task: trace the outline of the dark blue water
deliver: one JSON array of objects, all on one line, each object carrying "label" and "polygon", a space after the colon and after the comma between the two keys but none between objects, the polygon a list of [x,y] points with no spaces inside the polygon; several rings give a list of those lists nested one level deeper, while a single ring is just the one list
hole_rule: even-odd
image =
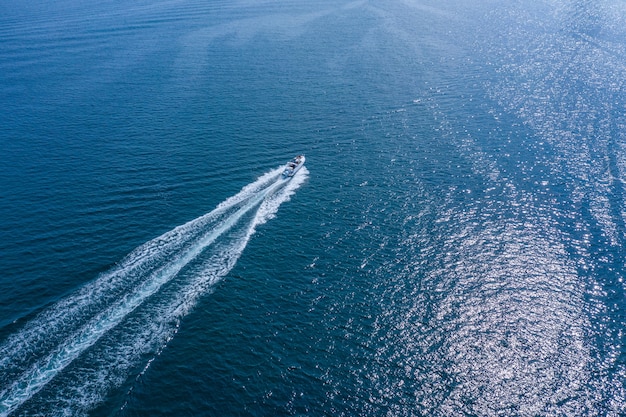
[{"label": "dark blue water", "polygon": [[[173,415],[626,416],[625,282],[626,264],[626,9],[622,1],[485,2],[440,1],[338,2],[232,1],[0,1],[0,415],[169,416]],[[280,166],[299,152],[307,155],[307,166],[288,182],[280,178]]]}]

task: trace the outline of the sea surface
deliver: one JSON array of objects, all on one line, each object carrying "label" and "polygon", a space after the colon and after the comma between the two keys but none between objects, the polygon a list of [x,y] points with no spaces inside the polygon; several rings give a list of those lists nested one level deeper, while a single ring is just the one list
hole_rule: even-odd
[{"label": "sea surface", "polygon": [[[626,416],[626,3],[622,0],[465,1],[461,0],[310,1],[280,0],[0,0],[0,416],[610,416]],[[281,167],[296,154],[306,154],[307,165],[290,180],[280,179]]]}]

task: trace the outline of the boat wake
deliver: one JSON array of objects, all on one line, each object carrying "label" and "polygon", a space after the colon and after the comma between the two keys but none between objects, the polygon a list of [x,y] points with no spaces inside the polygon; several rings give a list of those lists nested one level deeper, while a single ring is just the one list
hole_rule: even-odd
[{"label": "boat wake", "polygon": [[233,268],[256,227],[273,217],[282,203],[288,200],[307,177],[306,169],[289,181],[280,178],[282,169],[278,168],[262,176],[222,203],[211,212],[176,228],[136,248],[116,266],[79,290],[44,311],[0,345],[0,416],[6,416],[18,409],[28,414],[64,415],[83,415],[104,399],[109,390],[124,383],[131,369],[141,366],[147,354],[154,356],[176,333],[179,320],[191,311],[200,297],[210,292],[213,286]]}]

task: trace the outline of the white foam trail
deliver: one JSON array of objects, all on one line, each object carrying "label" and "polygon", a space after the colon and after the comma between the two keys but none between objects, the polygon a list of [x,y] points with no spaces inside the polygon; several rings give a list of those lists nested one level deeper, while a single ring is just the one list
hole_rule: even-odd
[{"label": "white foam trail", "polygon": [[34,319],[25,325],[21,331],[9,337],[0,348],[0,375],[8,373],[13,369],[20,369],[59,342],[57,335],[65,335],[76,330],[82,321],[100,312],[102,308],[128,291],[128,288],[139,283],[149,275],[149,271],[161,265],[166,259],[170,259],[201,232],[213,222],[217,222],[241,204],[249,199],[262,189],[275,181],[282,169],[275,169],[265,174],[219,205],[211,212],[176,228],[138,247],[127,256],[115,267],[75,293],[60,301],[40,314]]},{"label": "white foam trail", "polygon": [[[245,214],[258,207],[253,219],[245,228],[245,233],[224,249],[216,252],[202,272],[167,305],[156,306],[160,314],[147,318],[164,330],[154,332],[154,326],[142,326],[151,330],[144,338],[144,346],[153,346],[155,340],[162,340],[169,326],[162,326],[176,317],[183,317],[195,304],[199,296],[207,292],[216,281],[230,271],[245,247],[256,226],[273,216],[281,203],[288,200],[290,195],[300,186],[306,175],[305,170],[286,184],[283,180],[276,181],[280,168],[266,174],[221,204],[210,213],[175,229],[137,248],[112,272],[104,275],[78,293],[52,307],[48,313],[44,312],[2,346],[0,352],[7,352],[19,342],[41,340],[53,335],[54,329],[71,329],[78,327],[76,331],[63,335],[57,347],[47,350],[44,358],[37,361],[5,390],[0,393],[0,415],[7,415],[29,399],[87,349],[93,345],[106,333],[115,327],[199,255],[219,237],[237,224]],[[84,310],[89,311],[122,290],[116,287],[128,276],[137,273],[136,285],[96,314],[80,326],[71,321]],[[13,354],[1,361],[4,368],[23,363],[22,355]],[[93,386],[91,391],[106,389],[105,378],[97,377],[85,383]],[[155,265],[173,251],[178,251],[176,259]],[[129,361],[112,360],[104,362],[116,366]],[[85,297],[87,288],[96,294],[95,298]],[[147,278],[140,273],[148,270]],[[51,327],[36,327],[51,323]],[[72,403],[70,398],[65,403]]]},{"label": "white foam trail", "polygon": [[306,179],[308,172],[303,166],[301,175],[294,176],[289,182],[286,187],[276,194],[268,193],[268,198],[264,199],[243,234],[226,248],[218,257],[214,257],[201,266],[193,283],[189,285],[188,290],[178,292],[180,296],[176,303],[178,313],[171,316],[185,316],[197,302],[198,298],[206,292],[207,285],[212,286],[218,278],[227,274],[233,267],[257,227],[274,217],[280,205],[289,199]]},{"label": "white foam trail", "polygon": [[[145,306],[141,306],[139,314],[134,313],[130,322],[126,321],[98,344],[96,353],[92,349],[81,363],[88,360],[90,366],[82,366],[79,370],[73,369],[63,375],[64,389],[62,395],[56,397],[56,406],[51,414],[58,415],[88,415],[88,411],[103,398],[108,390],[125,382],[130,369],[140,369],[137,379],[141,377],[155,357],[159,355],[163,348],[176,334],[180,320],[194,308],[200,298],[211,292],[216,284],[231,271],[257,226],[273,217],[282,203],[286,202],[307,177],[303,167],[303,171],[275,192],[269,192],[258,208],[250,212],[251,216],[246,216],[234,229],[202,255],[203,260],[190,270],[186,270],[183,276],[158,295],[158,300],[151,300]],[[146,355],[150,355],[152,359],[146,359]]]}]

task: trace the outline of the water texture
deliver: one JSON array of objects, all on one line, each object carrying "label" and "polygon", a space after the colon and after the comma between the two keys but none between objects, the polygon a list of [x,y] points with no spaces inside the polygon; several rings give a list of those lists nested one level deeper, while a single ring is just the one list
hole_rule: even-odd
[{"label": "water texture", "polygon": [[[54,2],[0,2],[0,369],[0,415],[163,416],[167,415],[626,416],[625,284],[626,234],[626,73],[626,7],[621,1],[464,2],[460,1],[302,2],[251,0],[220,2],[143,0],[138,2],[65,0]],[[302,152],[308,163],[291,181],[280,179],[280,165]]]}]

